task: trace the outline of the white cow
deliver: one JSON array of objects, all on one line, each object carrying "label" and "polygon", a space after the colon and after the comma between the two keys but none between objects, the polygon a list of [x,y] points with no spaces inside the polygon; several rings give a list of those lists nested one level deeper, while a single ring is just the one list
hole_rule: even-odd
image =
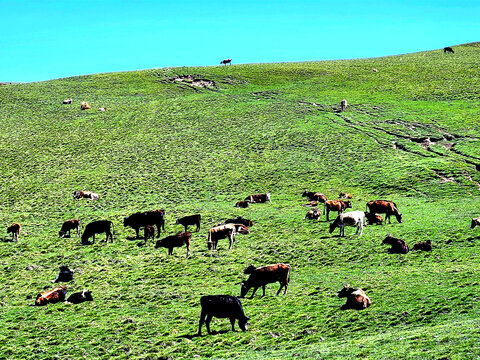
[{"label": "white cow", "polygon": [[339,214],[335,220],[330,226],[329,232],[332,233],[338,226],[340,229],[340,237],[344,236],[344,226],[356,226],[357,228],[356,235],[360,232],[359,236],[361,236],[363,232],[363,228],[365,221],[365,213],[362,211],[354,211],[350,212],[344,213]]}]

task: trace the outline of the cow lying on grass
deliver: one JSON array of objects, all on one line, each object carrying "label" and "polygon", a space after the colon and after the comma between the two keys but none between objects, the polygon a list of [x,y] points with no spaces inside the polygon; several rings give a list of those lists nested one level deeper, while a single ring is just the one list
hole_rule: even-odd
[{"label": "cow lying on grass", "polygon": [[317,192],[312,192],[307,190],[306,189],[302,195],[302,197],[308,197],[306,198],[310,201],[315,201],[323,203],[327,200],[327,198],[324,194]]},{"label": "cow lying on grass", "polygon": [[391,245],[391,248],[387,251],[392,254],[396,253],[401,254],[405,254],[409,252],[409,248],[404,240],[393,237],[389,234],[388,234],[386,238],[382,241],[382,245],[383,244]]},{"label": "cow lying on grass", "polygon": [[62,286],[61,286],[52,290],[44,291],[37,295],[37,297],[35,301],[34,306],[40,306],[62,302],[66,299],[65,298],[67,292],[66,287]]},{"label": "cow lying on grass", "polygon": [[476,217],[478,218],[472,218],[471,225],[471,229],[473,229],[477,226],[479,226],[480,228],[480,217]]},{"label": "cow lying on grass", "polygon": [[380,215],[367,212],[365,212],[366,224],[370,225],[373,224],[382,225],[383,219]]},{"label": "cow lying on grass", "polygon": [[99,195],[95,193],[88,191],[80,191],[76,190],[73,194],[74,199],[78,200],[81,199],[95,200],[99,198]]},{"label": "cow lying on grass", "polygon": [[346,303],[341,307],[341,310],[353,309],[357,310],[361,310],[366,308],[371,305],[371,301],[362,289],[357,289],[350,287],[348,284],[343,286],[345,287],[338,293],[338,297],[341,298],[346,297],[347,299]]},{"label": "cow lying on grass", "polygon": [[222,318],[229,318],[232,326],[232,331],[235,331],[234,325],[237,318],[239,326],[242,331],[247,331],[248,323],[249,318],[245,316],[241,302],[237,297],[226,295],[208,295],[206,296],[202,296],[200,300],[201,308],[201,312],[198,331],[198,335],[201,336],[201,329],[203,324],[205,323],[208,333],[211,334],[210,323],[213,317]]},{"label": "cow lying on grass", "polygon": [[311,220],[319,220],[321,216],[321,212],[316,208],[309,210],[305,216],[304,219]]},{"label": "cow lying on grass", "polygon": [[250,274],[249,278],[245,281],[240,283],[241,285],[241,298],[245,297],[249,290],[253,287],[254,289],[250,298],[252,298],[259,287],[262,287],[263,291],[263,296],[265,296],[265,290],[266,284],[271,283],[280,282],[280,287],[276,294],[278,295],[284,287],[284,296],[287,292],[288,286],[290,279],[291,265],[280,263],[275,265],[270,265],[256,268],[255,266],[251,265],[245,269],[244,274]]},{"label": "cow lying on grass", "polygon": [[338,226],[340,229],[340,237],[344,237],[344,226],[353,226],[357,227],[356,235],[360,232],[359,236],[363,235],[363,227],[365,220],[365,213],[362,211],[351,211],[353,212],[343,213],[338,215],[334,222],[330,224],[329,231],[331,234]]},{"label": "cow lying on grass", "polygon": [[70,295],[65,302],[65,303],[70,304],[77,304],[82,303],[86,301],[93,301],[93,298],[90,291],[87,289],[85,289],[81,292],[77,292]]},{"label": "cow lying on grass", "polygon": [[432,249],[432,245],[431,240],[428,240],[424,242],[419,242],[414,245],[411,250],[412,251],[418,250],[427,251],[431,251]]},{"label": "cow lying on grass", "polygon": [[228,219],[223,223],[226,224],[239,224],[249,227],[253,226],[253,222],[252,221],[248,219],[244,219],[244,218],[240,216],[240,217],[229,219]]},{"label": "cow lying on grass", "polygon": [[271,203],[271,200],[270,193],[267,193],[263,194],[255,194],[247,196],[244,200],[244,201],[248,201],[251,203],[266,203],[267,201]]}]

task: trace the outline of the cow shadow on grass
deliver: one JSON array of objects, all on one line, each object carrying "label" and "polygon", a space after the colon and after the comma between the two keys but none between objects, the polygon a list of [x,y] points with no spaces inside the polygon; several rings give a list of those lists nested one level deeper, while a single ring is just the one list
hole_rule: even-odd
[{"label": "cow shadow on grass", "polygon": [[5,243],[9,243],[14,242],[13,238],[11,237],[7,237],[9,236],[1,238],[0,237],[0,241]]},{"label": "cow shadow on grass", "polygon": [[466,241],[472,241],[480,239],[480,234],[479,236],[466,238]]},{"label": "cow shadow on grass", "polygon": [[202,331],[202,335],[198,335],[198,333],[192,334],[179,335],[177,338],[177,339],[181,339],[183,338],[191,340],[198,337],[211,336],[219,335],[224,334],[229,332],[233,332],[231,330],[227,330],[213,331],[209,334],[205,331],[207,330],[205,328],[203,333]]}]

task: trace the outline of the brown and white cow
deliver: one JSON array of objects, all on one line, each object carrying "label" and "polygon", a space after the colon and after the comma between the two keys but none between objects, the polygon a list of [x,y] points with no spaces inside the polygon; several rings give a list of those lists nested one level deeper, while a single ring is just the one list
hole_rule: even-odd
[{"label": "brown and white cow", "polygon": [[306,198],[310,201],[315,201],[323,203],[327,200],[327,198],[324,194],[317,192],[313,192],[306,190],[302,193],[302,197],[308,197]]},{"label": "brown and white cow", "polygon": [[392,215],[394,215],[399,223],[403,222],[402,218],[402,214],[400,214],[398,209],[395,203],[391,201],[383,200],[374,200],[366,203],[366,211],[367,211],[373,214],[385,214],[385,224],[388,220],[391,224],[390,217]]},{"label": "brown and white cow", "polygon": [[248,208],[250,203],[250,201],[246,200],[242,201],[238,201],[235,205],[234,207],[244,208]]},{"label": "brown and white cow", "polygon": [[471,225],[471,229],[473,229],[477,226],[479,226],[480,228],[480,217],[476,217],[478,218],[472,218]]},{"label": "brown and white cow", "polygon": [[21,229],[21,225],[18,223],[13,222],[8,228],[7,226],[7,234],[10,233],[12,233],[12,241],[18,241],[18,239]]},{"label": "brown and white cow", "polygon": [[329,215],[330,211],[334,211],[338,213],[338,214],[343,213],[345,209],[350,208],[352,208],[352,205],[350,201],[336,200],[327,200],[324,204],[324,209],[323,211],[324,215],[326,210],[326,220],[329,221]]},{"label": "brown and white cow", "polygon": [[189,225],[196,225],[196,229],[197,233],[200,229],[201,219],[201,214],[193,214],[195,215],[191,215],[180,218],[176,220],[175,225],[180,225],[184,226],[186,232]]},{"label": "brown and white cow", "polygon": [[91,107],[86,101],[82,101],[84,102],[81,102],[81,110],[84,110],[91,109]]},{"label": "brown and white cow", "polygon": [[356,210],[358,211],[354,211],[345,213],[340,213],[332,224],[330,224],[329,231],[331,234],[338,226],[340,230],[340,237],[344,236],[344,226],[354,226],[357,228],[356,235],[360,232],[359,236],[363,235],[363,227],[365,220],[365,212]]},{"label": "brown and white cow", "polygon": [[101,220],[97,221],[94,221],[88,224],[87,224],[81,237],[82,244],[87,245],[92,244],[87,240],[91,237],[93,237],[92,243],[96,242],[95,241],[95,234],[102,233],[106,233],[106,237],[105,242],[107,242],[109,238],[113,244],[113,223],[108,220]]},{"label": "brown and white cow", "polygon": [[343,289],[338,293],[338,297],[341,298],[346,297],[347,299],[346,303],[341,307],[341,310],[353,309],[358,310],[363,310],[371,305],[371,301],[362,289],[356,289],[351,287],[347,284],[348,285],[344,285]]},{"label": "brown and white cow", "polygon": [[220,62],[220,64],[224,64],[226,66],[228,64],[232,65],[230,64],[232,64],[232,59],[230,58],[226,59],[225,59]]},{"label": "brown and white cow", "polygon": [[173,248],[178,247],[182,247],[180,246],[186,245],[187,251],[187,257],[189,257],[190,253],[191,238],[192,234],[189,232],[182,232],[175,235],[168,236],[162,239],[156,241],[155,248],[163,247],[168,249],[168,255],[173,255]]},{"label": "brown and white cow", "polygon": [[248,201],[251,203],[266,203],[267,201],[271,203],[271,200],[270,193],[267,193],[263,194],[255,194],[247,196],[244,200],[244,201]]},{"label": "brown and white cow", "polygon": [[74,293],[69,296],[65,302],[67,304],[78,304],[82,303],[86,301],[93,301],[93,298],[91,292],[87,289],[82,290],[84,291]]},{"label": "brown and white cow", "polygon": [[99,198],[99,195],[95,193],[88,191],[80,191],[76,190],[73,194],[74,199],[82,199],[95,200]]},{"label": "brown and white cow", "polygon": [[70,237],[70,231],[72,230],[76,230],[77,237],[81,236],[80,225],[80,220],[78,219],[71,219],[73,220],[68,220],[63,223],[60,231],[59,232],[59,237],[65,237],[68,232],[68,237]]},{"label": "brown and white cow", "polygon": [[382,245],[383,244],[391,245],[391,248],[387,250],[389,253],[394,254],[394,253],[401,254],[405,254],[409,252],[409,248],[405,241],[404,240],[393,237],[389,234],[388,234],[386,238],[382,241]]},{"label": "brown and white cow", "polygon": [[139,238],[139,231],[141,227],[145,227],[147,225],[156,225],[157,229],[157,238],[161,237],[160,236],[161,230],[166,231],[164,226],[165,222],[165,210],[153,210],[155,211],[138,212],[124,218],[124,226],[133,228],[136,233],[136,237]]},{"label": "brown and white cow", "polygon": [[207,245],[209,250],[216,250],[219,239],[229,238],[229,249],[232,250],[235,239],[236,234],[240,233],[245,235],[249,234],[249,230],[246,226],[239,224],[225,224],[214,227],[209,230]]},{"label": "brown and white cow", "polygon": [[279,263],[279,264],[257,267],[251,265],[244,270],[244,274],[250,274],[249,278],[245,281],[240,283],[241,285],[241,298],[245,297],[252,286],[254,289],[250,298],[252,298],[259,287],[262,287],[263,291],[263,296],[265,296],[265,290],[266,284],[278,282],[280,283],[280,287],[276,294],[278,295],[284,287],[284,296],[287,292],[288,286],[290,279],[291,266],[288,264]]},{"label": "brown and white cow", "polygon": [[319,220],[321,216],[321,212],[316,208],[309,210],[306,215],[305,214],[304,220]]},{"label": "brown and white cow", "polygon": [[37,295],[37,297],[34,304],[35,306],[39,306],[46,305],[51,303],[52,304],[64,301],[67,291],[66,287],[62,286],[61,286],[52,290],[44,291]]}]

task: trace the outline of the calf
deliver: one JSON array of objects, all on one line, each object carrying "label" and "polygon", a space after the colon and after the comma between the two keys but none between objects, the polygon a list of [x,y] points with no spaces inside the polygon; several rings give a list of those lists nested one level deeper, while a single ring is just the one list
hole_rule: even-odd
[{"label": "calf", "polygon": [[247,196],[244,200],[244,201],[248,201],[251,203],[266,203],[268,200],[271,204],[271,200],[270,193],[267,193],[263,194],[255,194]]},{"label": "calf", "polygon": [[321,215],[320,211],[316,208],[309,210],[304,218],[305,221],[305,219],[310,220],[320,220],[318,219],[322,216]]},{"label": "calf", "polygon": [[324,215],[326,210],[326,217],[327,221],[331,221],[329,219],[329,212],[331,211],[335,211],[339,214],[344,212],[344,210],[348,208],[352,208],[352,205],[350,201],[336,200],[326,200],[324,204],[324,209],[323,211]]},{"label": "calf", "polygon": [[151,238],[153,242],[155,238],[155,229],[154,227],[150,225],[146,225],[144,228],[144,235],[145,245],[146,245],[149,238]]},{"label": "calf", "polygon": [[341,298],[346,297],[347,299],[346,303],[341,307],[341,310],[353,309],[357,310],[361,310],[366,308],[371,305],[371,301],[362,289],[351,288],[348,284],[343,286],[345,287],[338,293],[338,297]]},{"label": "calf", "polygon": [[244,208],[245,208],[249,207],[250,201],[246,200],[242,201],[238,201],[235,205],[235,207]]},{"label": "calf", "polygon": [[234,325],[237,318],[238,320],[239,326],[242,331],[247,331],[248,323],[249,318],[245,316],[241,302],[237,297],[226,295],[208,295],[206,296],[202,296],[200,300],[201,308],[201,314],[199,324],[198,335],[201,336],[201,330],[203,323],[205,323],[208,333],[211,334],[210,327],[210,323],[213,317],[222,318],[229,318],[232,326],[232,331],[235,331]]},{"label": "calf", "polygon": [[391,215],[394,215],[399,223],[402,223],[402,214],[400,214],[396,205],[394,202],[385,200],[376,200],[366,203],[366,210],[367,211],[373,214],[380,214],[385,213],[385,224],[387,220],[391,223],[390,218]]},{"label": "calf", "polygon": [[223,223],[228,224],[239,224],[249,227],[253,226],[253,222],[251,220],[245,219],[241,216],[234,219],[228,219]]},{"label": "calf", "polygon": [[34,304],[36,306],[41,306],[46,305],[50,303],[54,304],[55,303],[62,302],[65,300],[65,296],[67,292],[66,287],[62,286],[59,287],[52,290],[44,291],[37,295],[37,297]]},{"label": "calf", "polygon": [[80,220],[76,219],[71,219],[73,220],[68,220],[63,223],[60,231],[59,232],[59,237],[63,237],[67,235],[67,231],[68,233],[68,237],[70,237],[70,231],[72,230],[76,230],[77,237],[81,236],[80,225]]},{"label": "calf", "polygon": [[392,254],[394,253],[403,254],[404,254],[408,253],[409,249],[405,241],[404,240],[393,237],[389,234],[388,234],[386,238],[382,241],[382,244],[387,244],[391,245],[391,248],[387,251]]},{"label": "calf", "polygon": [[95,193],[88,191],[80,191],[76,190],[73,194],[74,199],[82,199],[95,200],[99,198],[99,195]]},{"label": "calf", "polygon": [[478,218],[472,218],[471,225],[471,229],[473,229],[477,226],[479,226],[480,228],[480,217],[476,217]]},{"label": "calf", "polygon": [[419,242],[415,244],[411,250],[411,251],[420,250],[427,251],[431,251],[432,249],[432,247],[431,240],[427,240],[426,242]]},{"label": "calf", "polygon": [[245,234],[243,235],[249,234],[249,230],[246,226],[239,224],[226,224],[211,228],[209,231],[207,245],[209,250],[216,250],[219,239],[229,238],[229,249],[232,250],[235,239],[237,233]]},{"label": "calf", "polygon": [[91,243],[87,240],[91,237],[93,237],[92,243],[96,242],[95,241],[95,234],[102,233],[106,233],[106,237],[105,241],[107,242],[109,238],[113,244],[113,223],[108,220],[101,220],[97,221],[94,221],[88,224],[87,225],[81,237],[82,245],[88,245]]},{"label": "calf", "polygon": [[124,226],[133,228],[136,233],[136,237],[139,238],[139,229],[148,225],[156,225],[157,229],[157,238],[161,237],[160,236],[161,230],[166,231],[164,226],[165,222],[164,218],[165,214],[165,210],[156,210],[152,211],[141,212],[135,213],[125,218],[124,219]]},{"label": "calf", "polygon": [[68,98],[70,99],[65,99],[63,100],[63,104],[72,104],[73,100],[72,98]]},{"label": "calf", "polygon": [[383,219],[380,215],[367,212],[365,212],[366,224],[370,224],[368,225],[375,224],[382,225]]},{"label": "calf", "polygon": [[173,247],[182,247],[185,243],[187,250],[187,257],[189,257],[190,253],[191,238],[192,234],[189,232],[182,232],[175,235],[168,236],[161,240],[157,240],[155,248],[163,247],[168,249],[168,255],[173,255]]},{"label": "calf", "polygon": [[244,274],[250,274],[249,278],[245,281],[240,283],[241,285],[241,298],[245,297],[252,286],[254,289],[250,298],[252,298],[259,287],[261,286],[263,290],[263,296],[265,296],[265,290],[266,284],[270,283],[279,282],[281,286],[277,292],[278,296],[284,286],[284,296],[287,292],[288,286],[290,279],[291,265],[280,263],[275,265],[270,265],[256,268],[255,266],[251,265],[245,269]]},{"label": "calf", "polygon": [[200,230],[201,216],[200,214],[194,214],[196,215],[191,215],[180,218],[176,220],[175,225],[180,225],[184,226],[186,233],[188,225],[194,225],[196,226],[196,230],[197,232]]},{"label": "calf", "polygon": [[82,101],[84,102],[81,102],[81,110],[84,110],[91,109],[91,107],[86,101]]},{"label": "calf", "polygon": [[88,289],[84,289],[82,292],[78,292],[74,293],[68,297],[65,303],[70,304],[78,304],[87,301],[93,301],[93,298],[90,291]]},{"label": "calf", "polygon": [[338,215],[334,222],[330,225],[329,232],[332,233],[338,226],[340,229],[340,237],[344,236],[344,226],[357,226],[356,235],[360,232],[359,236],[363,235],[363,227],[365,220],[365,213],[362,211],[351,211],[353,212],[343,213]]},{"label": "calf", "polygon": [[327,200],[326,196],[324,194],[317,192],[313,192],[305,190],[303,194],[302,193],[302,197],[308,197],[306,198],[310,201],[315,201],[323,203]]},{"label": "calf", "polygon": [[73,271],[68,268],[68,266],[61,266],[59,267],[60,271],[59,274],[57,276],[53,281],[52,279],[52,283],[63,282],[68,282],[72,280],[73,280]]},{"label": "calf", "polygon": [[18,223],[13,222],[8,228],[7,226],[7,234],[10,233],[12,233],[12,241],[18,241],[19,234],[21,230],[21,225]]}]

